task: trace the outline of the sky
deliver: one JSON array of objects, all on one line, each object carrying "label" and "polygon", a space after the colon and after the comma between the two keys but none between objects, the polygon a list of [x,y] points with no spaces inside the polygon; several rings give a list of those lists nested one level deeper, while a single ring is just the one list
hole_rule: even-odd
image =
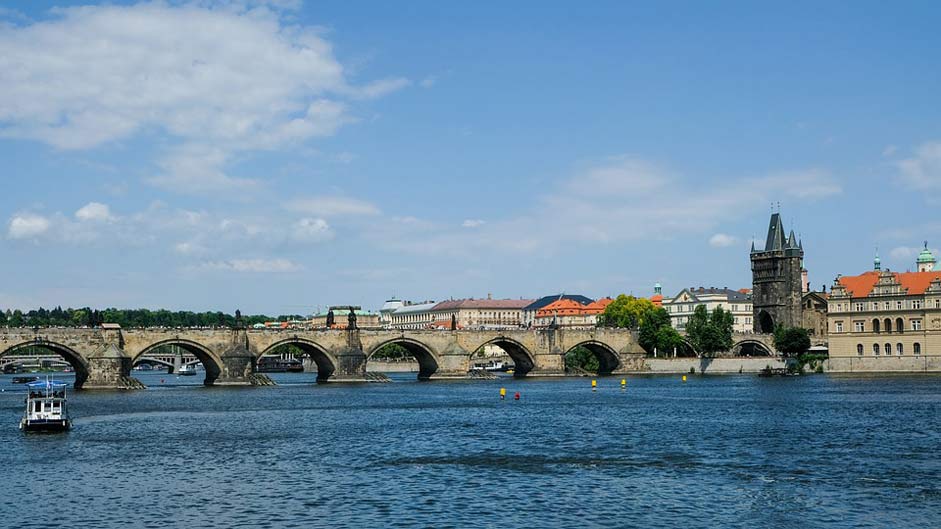
[{"label": "sky", "polygon": [[870,269],[877,249],[884,267],[907,271],[924,243],[941,248],[941,121],[940,4],[933,2],[558,2],[173,1],[155,2],[0,1],[0,308],[79,306],[306,314],[335,303],[377,308],[389,297],[419,301],[469,297],[532,298],[555,293],[649,296],[658,281],[669,296],[688,286],[750,287],[751,240],[762,247],[772,207],[800,235],[813,289]]}]

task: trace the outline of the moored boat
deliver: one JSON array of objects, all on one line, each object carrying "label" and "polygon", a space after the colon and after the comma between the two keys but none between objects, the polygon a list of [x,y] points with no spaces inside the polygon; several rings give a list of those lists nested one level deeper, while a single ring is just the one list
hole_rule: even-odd
[{"label": "moored boat", "polygon": [[185,364],[180,367],[176,375],[183,376],[193,376],[197,374],[197,369],[196,365],[192,364]]},{"label": "moored boat", "polygon": [[29,393],[26,400],[26,410],[20,424],[20,429],[25,432],[45,431],[50,432],[66,431],[71,428],[71,421],[68,413],[66,393],[67,383],[48,380],[31,382],[27,384]]},{"label": "moored boat", "polygon": [[25,384],[37,381],[39,377],[33,376],[21,376],[17,377],[12,377],[12,384]]}]

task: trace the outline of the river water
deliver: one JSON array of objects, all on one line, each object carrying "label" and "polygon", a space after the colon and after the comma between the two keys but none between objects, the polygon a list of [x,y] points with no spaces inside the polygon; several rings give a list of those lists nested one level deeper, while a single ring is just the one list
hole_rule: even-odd
[{"label": "river water", "polygon": [[[272,375],[282,385],[270,388],[205,388],[193,377],[138,374],[151,390],[121,393],[73,392],[70,401],[75,428],[67,434],[25,435],[17,430],[25,389],[0,376],[0,469],[3,486],[0,527],[436,527],[552,528],[671,527],[681,528],[940,527],[941,519],[941,376],[857,377],[819,376],[767,379],[750,376],[691,376],[629,377],[626,391],[619,388],[619,379],[599,379],[599,390],[593,393],[588,379],[543,379],[420,383],[403,374],[388,384],[312,385],[312,375]],[[507,388],[508,400],[499,400],[499,387]]]}]

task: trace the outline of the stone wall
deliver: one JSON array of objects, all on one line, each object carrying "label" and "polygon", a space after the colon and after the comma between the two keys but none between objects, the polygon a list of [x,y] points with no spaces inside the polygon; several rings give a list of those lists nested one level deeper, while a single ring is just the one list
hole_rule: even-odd
[{"label": "stone wall", "polygon": [[692,367],[696,373],[713,374],[756,373],[768,366],[775,368],[785,368],[785,361],[780,358],[764,357],[766,358],[689,358],[663,359],[645,358],[645,373],[689,373]]}]

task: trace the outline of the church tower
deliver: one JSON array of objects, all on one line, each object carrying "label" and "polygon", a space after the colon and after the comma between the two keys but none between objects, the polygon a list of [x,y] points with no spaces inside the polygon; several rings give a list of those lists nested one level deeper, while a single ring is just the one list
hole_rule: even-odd
[{"label": "church tower", "polygon": [[925,241],[924,248],[919,255],[916,262],[918,272],[932,272],[936,263],[936,259],[932,253],[927,247],[927,241]]},{"label": "church tower", "polygon": [[797,241],[793,229],[786,239],[780,213],[772,213],[764,249],[760,251],[756,250],[753,242],[750,256],[753,278],[753,319],[754,331],[760,333],[771,333],[776,326],[798,327],[802,325],[802,272],[803,252],[802,243]]}]

